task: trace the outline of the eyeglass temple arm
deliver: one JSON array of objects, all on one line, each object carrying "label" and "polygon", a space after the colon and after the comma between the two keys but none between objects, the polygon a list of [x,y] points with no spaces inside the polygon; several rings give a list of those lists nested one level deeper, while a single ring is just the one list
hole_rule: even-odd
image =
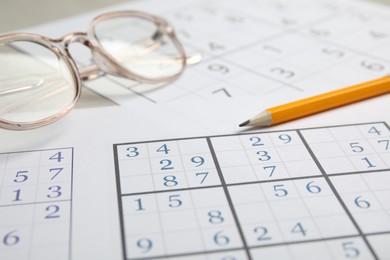
[{"label": "eyeglass temple arm", "polygon": [[[83,80],[92,80],[98,78],[103,75],[105,74],[98,66],[96,63],[83,67],[79,69],[80,77]],[[191,65],[199,63],[202,59],[202,53],[198,52],[185,57],[186,58],[186,64]],[[180,59],[176,59],[177,62],[181,62]]]},{"label": "eyeglass temple arm", "polygon": [[[11,79],[5,80],[0,82],[0,96],[5,95],[17,93],[26,91],[43,86],[46,83],[55,83],[55,81],[61,81],[63,80],[62,76],[58,74],[48,75],[44,76],[38,75],[34,75],[20,79]],[[87,66],[86,66],[79,69],[80,77],[83,80],[90,80],[98,78],[106,73],[100,70],[97,64],[92,64]],[[200,62],[202,58],[202,54],[199,52],[186,57],[186,63],[190,65],[195,64]]]}]

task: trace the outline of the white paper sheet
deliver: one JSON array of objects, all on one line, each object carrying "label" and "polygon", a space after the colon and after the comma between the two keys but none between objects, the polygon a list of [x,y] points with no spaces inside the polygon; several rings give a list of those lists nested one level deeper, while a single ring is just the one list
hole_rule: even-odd
[{"label": "white paper sheet", "polygon": [[[265,108],[322,92],[388,75],[390,70],[390,9],[357,1],[186,1],[170,0],[163,3],[156,0],[130,3],[113,7],[106,10],[138,9],[161,15],[171,22],[189,53],[201,51],[205,59],[199,64],[190,66],[179,80],[164,87],[148,91],[149,86],[109,76],[84,84],[91,89],[119,105],[75,110],[62,120],[43,128],[24,132],[0,131],[0,177],[1,187],[0,202],[0,256],[5,259],[51,259],[55,256],[67,259],[129,259],[154,257],[158,259],[238,259],[283,258],[287,259],[324,258],[386,259],[390,257],[386,242],[390,236],[389,190],[388,181],[390,162],[388,145],[390,117],[389,96],[386,95],[263,130],[266,134],[253,136],[205,137],[238,134],[244,131],[236,125]],[[183,138],[169,143],[169,150],[180,148],[174,155],[156,151],[166,142],[155,144],[142,160],[149,160],[154,170],[146,173],[162,177],[133,187],[134,180],[127,186],[122,183],[121,161],[114,156],[114,143],[125,149],[156,141]],[[85,29],[92,18],[105,10],[100,10],[85,15],[28,29],[28,31],[54,37]],[[164,191],[164,181],[174,184],[173,177],[166,178],[165,165],[170,176],[184,175],[189,186],[169,187]],[[140,223],[132,220],[136,210],[147,206],[148,197],[156,200]],[[193,137],[200,137],[199,145],[193,144],[183,153],[182,142]],[[183,202],[184,208],[170,213],[164,198],[173,203]],[[206,176],[212,187],[190,186]],[[346,124],[352,126],[295,131],[290,130]],[[283,170],[272,178],[260,175],[279,168]],[[172,170],[168,160],[181,163],[181,171]],[[259,139],[268,141],[268,145],[250,148]],[[76,51],[75,60],[86,61],[89,57]],[[195,174],[202,157],[205,161],[200,165],[207,174]],[[53,180],[47,179],[57,172],[56,168],[65,168]],[[160,227],[153,226],[156,214],[160,216]],[[118,185],[129,189],[122,198]],[[316,140],[320,136],[332,136],[326,140]],[[63,161],[55,155],[62,151]],[[163,186],[151,189],[149,185],[159,185]],[[193,205],[186,204],[191,196]],[[315,206],[323,205],[326,212]],[[137,222],[136,227],[125,227]],[[227,183],[221,183],[221,174]]]}]

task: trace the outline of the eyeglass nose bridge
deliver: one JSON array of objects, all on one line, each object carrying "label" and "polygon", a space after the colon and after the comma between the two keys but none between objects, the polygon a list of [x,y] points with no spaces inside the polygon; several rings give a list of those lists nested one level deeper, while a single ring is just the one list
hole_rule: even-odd
[{"label": "eyeglass nose bridge", "polygon": [[[62,43],[69,58],[73,59],[69,51],[69,48],[70,44],[75,43],[79,43],[85,46],[90,49],[93,59],[94,57],[94,46],[89,39],[88,34],[84,32],[75,32],[66,35],[56,41]],[[103,75],[105,74],[105,72],[101,70],[97,64],[91,64],[91,65],[84,67],[78,68],[81,80],[92,80],[98,78]]]}]

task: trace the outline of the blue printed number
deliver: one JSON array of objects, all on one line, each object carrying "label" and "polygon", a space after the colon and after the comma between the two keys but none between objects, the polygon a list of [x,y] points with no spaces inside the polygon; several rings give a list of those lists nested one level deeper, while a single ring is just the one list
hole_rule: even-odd
[{"label": "blue printed number", "polygon": [[355,247],[354,243],[352,241],[342,242],[342,247],[344,251],[344,255],[348,258],[357,258],[360,254],[360,253],[359,249]]},{"label": "blue printed number", "polygon": [[371,205],[369,201],[362,199],[362,196],[359,196],[355,198],[354,202],[356,206],[360,208],[365,209],[369,208]]},{"label": "blue printed number", "polygon": [[139,155],[139,151],[137,147],[129,147],[125,150],[127,151],[126,156],[129,157],[137,157]]},{"label": "blue printed number", "polygon": [[169,207],[174,208],[180,207],[182,204],[182,200],[180,200],[180,195],[170,195],[169,198]]},{"label": "blue printed number", "polygon": [[261,142],[261,138],[254,136],[255,137],[251,137],[249,140],[253,142],[252,145],[253,146],[262,146],[265,144]]},{"label": "blue printed number", "polygon": [[172,161],[168,159],[164,159],[160,161],[160,165],[162,165],[161,170],[173,170],[174,168],[174,167],[170,165],[172,165]]},{"label": "blue printed number", "polygon": [[195,164],[195,167],[198,167],[204,164],[205,161],[203,157],[199,156],[195,156],[191,158],[191,162]]},{"label": "blue printed number", "polygon": [[178,183],[175,176],[171,175],[168,175],[163,178],[164,182],[164,186],[169,187],[173,187],[177,185]]},{"label": "blue printed number", "polygon": [[300,222],[298,222],[293,228],[291,231],[291,233],[298,234],[302,234],[300,235],[306,236],[307,230],[305,230]]},{"label": "blue printed number", "polygon": [[209,221],[212,224],[219,224],[224,222],[224,219],[222,215],[221,211],[217,210],[213,210],[209,212],[208,211]]},{"label": "blue printed number", "polygon": [[61,208],[57,205],[50,205],[48,206],[47,206],[45,210],[46,210],[47,214],[45,217],[47,219],[60,218],[60,215],[58,213],[60,209]]},{"label": "blue printed number", "polygon": [[146,253],[150,251],[152,249],[153,245],[152,240],[147,238],[141,238],[143,239],[139,239],[136,244],[138,248],[142,250],[142,253]]},{"label": "blue printed number", "polygon": [[13,230],[9,232],[3,237],[3,241],[2,241],[5,246],[13,246],[17,244],[20,240],[20,238],[17,233],[17,230]]},{"label": "blue printed number", "polygon": [[261,156],[258,159],[258,160],[263,161],[267,161],[271,159],[271,157],[267,151],[257,151],[256,153]]},{"label": "blue printed number", "polygon": [[268,231],[266,227],[260,226],[259,227],[255,227],[254,230],[255,233],[259,234],[257,238],[257,241],[262,241],[271,240],[271,237],[267,235]]},{"label": "blue printed number", "polygon": [[47,189],[52,192],[45,197],[49,198],[57,198],[61,196],[62,195],[61,188],[60,186],[52,186]]},{"label": "blue printed number", "polygon": [[202,178],[200,184],[204,184],[203,183],[208,175],[208,172],[200,172],[195,174],[197,175],[195,176],[201,176]]},{"label": "blue printed number", "polygon": [[214,236],[214,240],[215,244],[222,246],[229,244],[230,240],[229,237],[223,234],[223,231],[219,231],[221,232],[217,232]]},{"label": "blue printed number", "polygon": [[26,181],[28,178],[28,171],[18,171],[15,176],[14,180],[13,181],[17,183],[21,183]]},{"label": "blue printed number", "polygon": [[381,135],[381,131],[380,131],[375,127],[371,127],[368,132],[368,133],[372,134]]},{"label": "blue printed number", "polygon": [[280,197],[284,197],[288,195],[288,191],[282,187],[284,187],[284,184],[277,184],[279,185],[274,185],[273,187],[275,192],[275,196]]},{"label": "blue printed number", "polygon": [[286,144],[290,142],[291,142],[292,139],[290,135],[286,134],[280,134],[278,138]]},{"label": "blue printed number", "polygon": [[64,157],[62,157],[62,152],[57,152],[57,153],[50,157],[49,160],[56,160],[57,162],[61,162]]},{"label": "blue printed number", "polygon": [[169,150],[166,144],[165,144],[163,145],[155,151],[158,152],[163,152],[164,154],[168,154],[170,150],[170,148]]}]

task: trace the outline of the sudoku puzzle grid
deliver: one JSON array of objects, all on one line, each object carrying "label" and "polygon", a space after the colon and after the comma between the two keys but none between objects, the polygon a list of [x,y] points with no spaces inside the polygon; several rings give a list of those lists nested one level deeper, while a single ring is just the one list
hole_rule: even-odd
[{"label": "sudoku puzzle grid", "polygon": [[[222,106],[223,110],[233,111],[232,104],[245,104],[249,100],[255,104],[263,104],[264,108],[275,105],[275,100],[280,104],[289,100],[324,92],[381,77],[390,73],[390,17],[383,8],[383,13],[367,8],[356,6],[356,2],[299,0],[295,1],[201,1],[189,4],[182,4],[178,7],[159,13],[171,23],[189,55],[198,52],[203,53],[204,57],[201,63],[189,66],[182,77],[168,86],[158,88],[121,78],[108,76],[86,83],[88,87],[119,104],[132,104],[139,102],[149,104],[158,103],[174,109],[180,106],[190,118],[197,120],[206,120],[211,114],[199,109],[193,109],[194,105],[211,107],[215,110]],[[135,100],[130,96],[138,96],[141,100]],[[120,32],[123,28],[113,28]]]},{"label": "sudoku puzzle grid", "polygon": [[61,149],[40,150],[0,154],[0,259],[29,259],[33,260],[56,259],[70,259],[71,219],[73,155],[73,148],[59,148]]},{"label": "sudoku puzzle grid", "polygon": [[124,259],[219,259],[223,260],[244,259],[388,259],[390,255],[389,247],[390,235],[390,129],[384,122],[290,130],[188,138],[129,143],[114,144],[114,154]]}]

